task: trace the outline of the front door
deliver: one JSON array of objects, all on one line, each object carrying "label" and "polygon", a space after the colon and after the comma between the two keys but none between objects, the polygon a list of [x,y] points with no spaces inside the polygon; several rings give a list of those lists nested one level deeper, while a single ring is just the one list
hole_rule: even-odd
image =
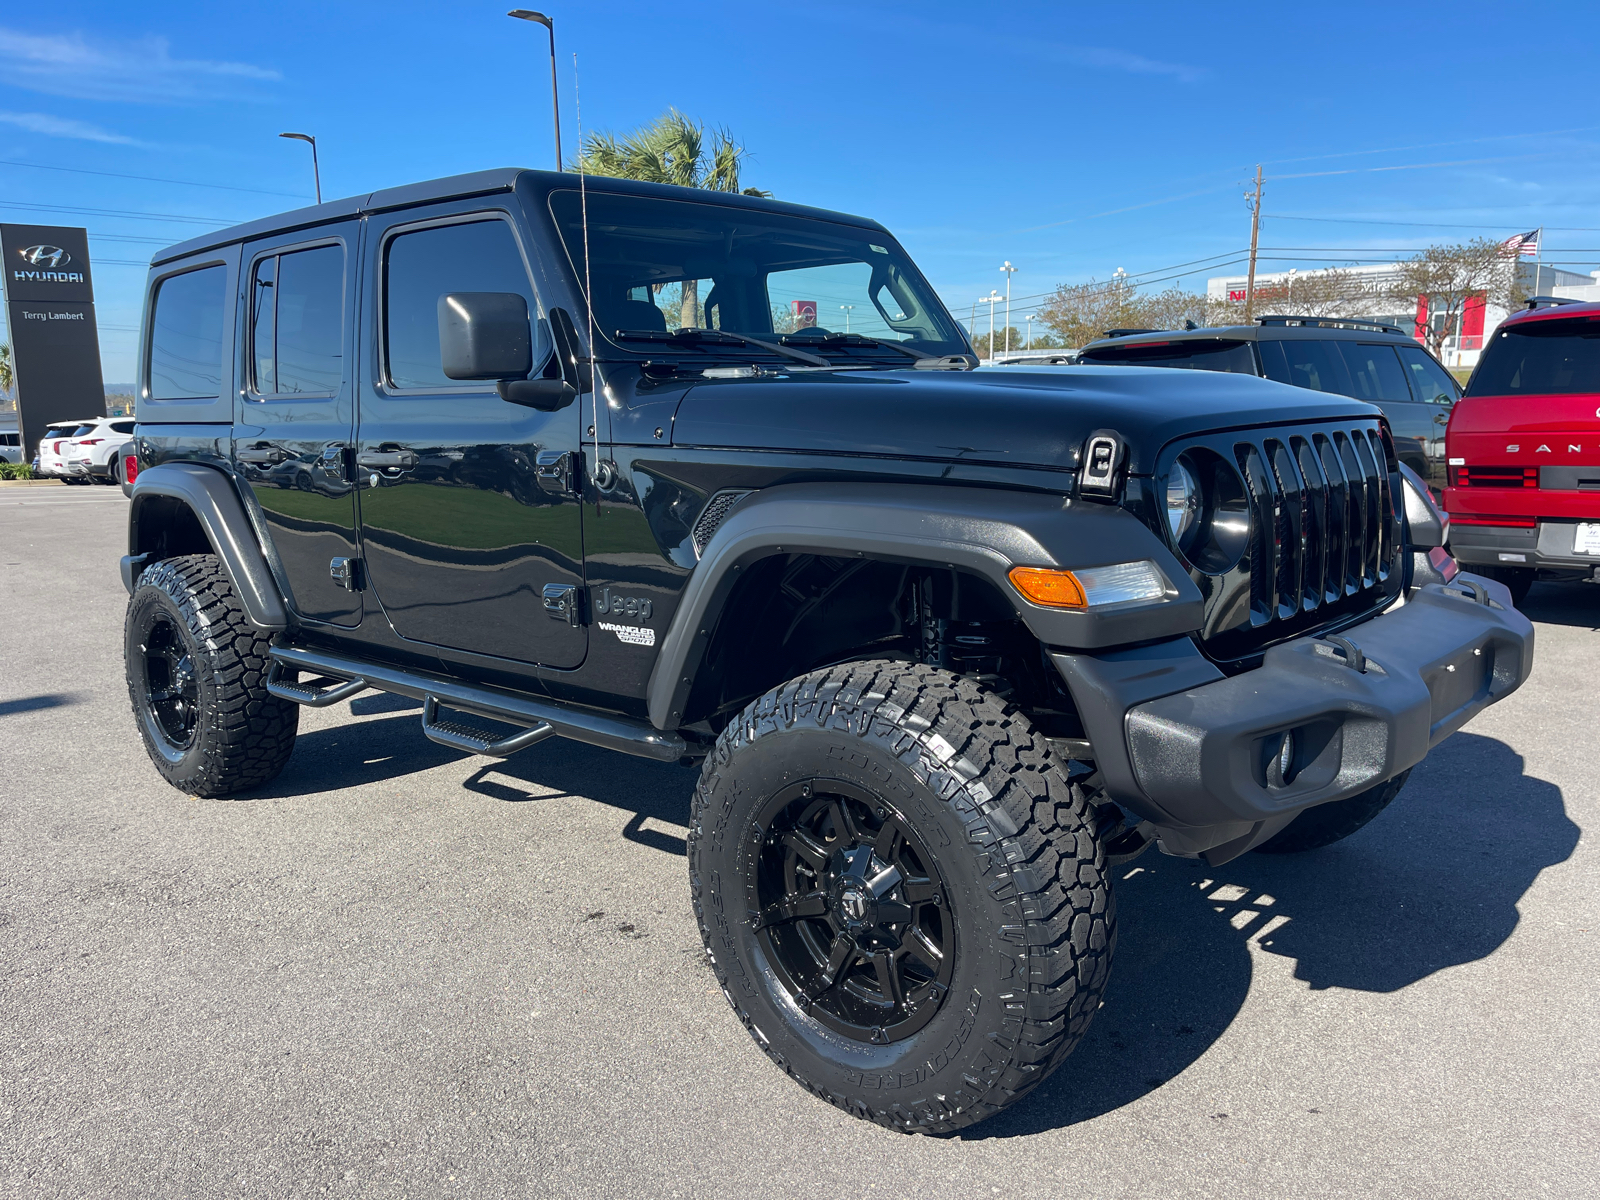
[{"label": "front door", "polygon": [[258,503],[288,581],[295,610],[305,620],[349,626],[360,622],[360,596],[331,575],[330,566],[357,556],[351,445],[354,417],[353,349],[358,222],[349,222],[247,244],[239,309],[245,314],[242,353],[246,385],[234,431],[234,456],[239,474]]},{"label": "front door", "polygon": [[369,319],[363,341],[357,449],[363,552],[368,576],[387,617],[399,635],[416,642],[558,668],[577,667],[587,654],[587,631],[583,621],[581,406],[548,413],[503,401],[492,384],[451,381],[442,372],[437,314],[440,297],[451,292],[514,292],[526,298],[530,314],[544,314],[530,282],[522,236],[507,212],[457,204],[369,219],[364,270]]}]

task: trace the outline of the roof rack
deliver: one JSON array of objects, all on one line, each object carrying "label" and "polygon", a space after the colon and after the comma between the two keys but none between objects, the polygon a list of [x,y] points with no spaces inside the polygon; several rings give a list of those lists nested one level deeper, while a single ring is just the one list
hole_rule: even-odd
[{"label": "roof rack", "polygon": [[1160,332],[1164,332],[1163,330],[1148,328],[1124,328],[1120,329],[1113,329],[1104,331],[1104,337],[1120,337]]},{"label": "roof rack", "polygon": [[1542,295],[1528,297],[1525,303],[1526,310],[1534,310],[1542,306],[1550,307],[1580,303],[1578,299]]},{"label": "roof rack", "polygon": [[1396,334],[1406,336],[1404,330],[1384,322],[1359,318],[1323,317],[1287,315],[1266,315],[1255,318],[1257,325],[1268,325],[1301,326],[1324,328],[1352,328]]}]

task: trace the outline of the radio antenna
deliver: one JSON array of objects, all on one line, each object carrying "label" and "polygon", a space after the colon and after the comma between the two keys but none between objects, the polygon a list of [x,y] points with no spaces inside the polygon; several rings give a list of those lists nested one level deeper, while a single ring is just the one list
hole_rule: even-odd
[{"label": "radio antenna", "polygon": [[[587,317],[588,351],[592,400],[594,467],[590,476],[598,481],[600,469],[598,399],[601,386],[596,361],[589,239],[581,114],[581,93],[578,56],[574,51],[574,102],[578,144],[577,167],[580,180],[580,203],[584,261],[584,295]],[[596,501],[598,514],[599,499],[597,494]]]}]

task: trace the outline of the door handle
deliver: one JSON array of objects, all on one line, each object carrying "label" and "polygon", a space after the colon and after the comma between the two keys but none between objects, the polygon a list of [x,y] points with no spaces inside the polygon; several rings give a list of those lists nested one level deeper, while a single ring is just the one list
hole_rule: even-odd
[{"label": "door handle", "polygon": [[418,457],[414,452],[406,450],[394,451],[363,451],[358,454],[357,462],[360,467],[376,469],[393,469],[402,470],[414,468],[418,462]]},{"label": "door handle", "polygon": [[273,446],[258,445],[254,447],[238,449],[235,455],[237,461],[248,464],[273,465],[286,461],[289,456],[283,449]]},{"label": "door handle", "polygon": [[571,495],[577,491],[581,473],[581,452],[544,450],[537,453],[535,464],[535,476],[542,491],[559,495]]}]

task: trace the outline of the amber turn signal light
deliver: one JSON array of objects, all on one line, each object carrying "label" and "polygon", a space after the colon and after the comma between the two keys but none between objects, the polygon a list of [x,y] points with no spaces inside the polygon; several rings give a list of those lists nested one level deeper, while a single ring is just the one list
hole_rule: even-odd
[{"label": "amber turn signal light", "polygon": [[1079,609],[1088,608],[1084,590],[1076,576],[1069,570],[1019,566],[1011,569],[1009,575],[1011,582],[1026,599],[1040,606]]}]

